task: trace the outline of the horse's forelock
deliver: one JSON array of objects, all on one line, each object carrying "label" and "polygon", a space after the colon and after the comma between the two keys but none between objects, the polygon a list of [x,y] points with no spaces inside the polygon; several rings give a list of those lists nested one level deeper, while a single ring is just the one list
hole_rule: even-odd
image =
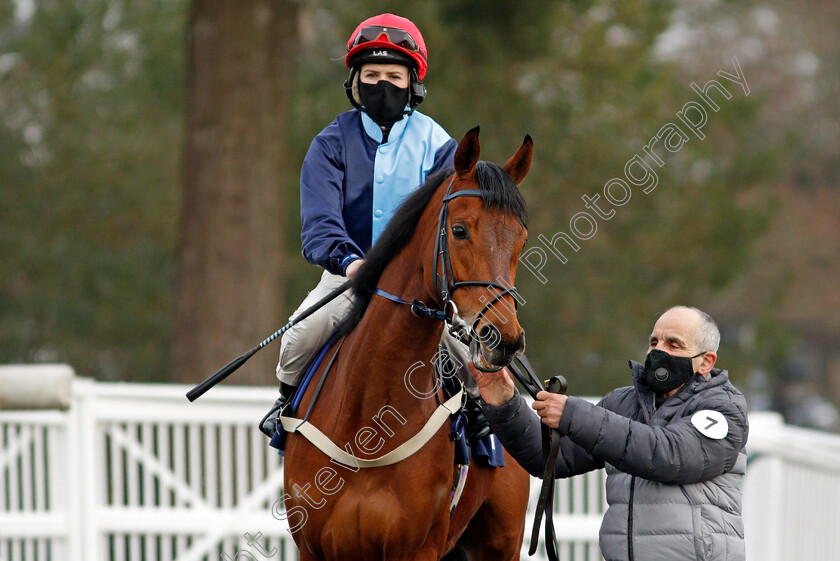
[{"label": "horse's forelock", "polygon": [[527,207],[523,196],[511,177],[502,167],[492,162],[484,161],[478,161],[475,170],[476,178],[481,190],[483,203],[487,206],[498,208],[505,214],[511,213],[527,229],[528,223]]}]

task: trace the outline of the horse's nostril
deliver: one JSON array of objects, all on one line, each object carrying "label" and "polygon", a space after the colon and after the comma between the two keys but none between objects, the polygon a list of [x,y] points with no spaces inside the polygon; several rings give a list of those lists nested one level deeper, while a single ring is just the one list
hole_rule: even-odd
[{"label": "horse's nostril", "polygon": [[484,325],[479,331],[478,336],[479,340],[485,348],[488,348],[494,350],[498,348],[502,341],[501,334],[497,328],[491,325]]},{"label": "horse's nostril", "polygon": [[498,349],[506,359],[515,357],[523,352],[525,344],[524,337],[524,333],[521,333],[516,339],[509,341],[505,341]]},{"label": "horse's nostril", "polygon": [[525,336],[523,331],[518,338],[515,344],[514,354],[517,354],[523,352],[525,347]]}]

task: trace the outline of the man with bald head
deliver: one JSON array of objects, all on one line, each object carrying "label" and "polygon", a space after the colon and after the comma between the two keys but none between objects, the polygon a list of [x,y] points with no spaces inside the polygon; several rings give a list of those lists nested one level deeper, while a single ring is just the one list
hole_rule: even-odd
[{"label": "man with bald head", "polygon": [[527,402],[519,395],[507,370],[486,374],[473,369],[492,428],[511,455],[534,476],[542,477],[543,461],[540,423],[559,430],[563,436],[554,477],[563,478],[606,467],[608,509],[601,524],[600,545],[605,561],[644,561],[713,560],[740,561],[745,559],[743,523],[741,517],[741,485],[746,466],[747,414],[745,397],[730,383],[727,371],[715,367],[720,335],[713,318],[695,308],[679,305],[664,312],[652,328],[645,364],[629,361],[634,385],[616,389],[596,404],[571,396],[540,392],[532,406],[538,415],[529,412]]}]

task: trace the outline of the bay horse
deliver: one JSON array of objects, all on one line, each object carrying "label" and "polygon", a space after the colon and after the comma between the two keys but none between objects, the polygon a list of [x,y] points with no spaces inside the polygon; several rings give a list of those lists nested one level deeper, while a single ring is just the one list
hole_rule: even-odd
[{"label": "bay horse", "polygon": [[[309,386],[297,411],[311,410],[307,420],[340,447],[360,458],[393,450],[419,432],[443,399],[438,394],[432,363],[444,328],[444,322],[415,316],[407,303],[417,299],[431,304],[471,325],[473,363],[486,370],[500,369],[524,349],[524,332],[517,320],[515,305],[513,287],[518,259],[527,237],[525,203],[517,187],[530,169],[534,146],[529,136],[503,167],[479,160],[478,126],[465,134],[454,155],[454,168],[432,176],[405,201],[368,255],[354,282],[356,301],[338,332],[346,336],[337,351],[329,350],[312,379],[319,380],[325,367],[330,369],[318,398],[310,410],[315,384]],[[416,453],[391,465],[366,469],[333,461],[299,433],[288,434],[285,452],[285,511],[302,561],[438,560],[458,547],[471,559],[519,559],[529,491],[529,476],[505,451],[505,467],[491,469],[473,458],[460,502],[451,516],[449,501],[456,475],[454,468],[455,452],[447,420]],[[377,288],[405,299],[402,303],[372,294]],[[494,334],[493,344],[475,334]],[[411,388],[404,383],[410,372]]]}]

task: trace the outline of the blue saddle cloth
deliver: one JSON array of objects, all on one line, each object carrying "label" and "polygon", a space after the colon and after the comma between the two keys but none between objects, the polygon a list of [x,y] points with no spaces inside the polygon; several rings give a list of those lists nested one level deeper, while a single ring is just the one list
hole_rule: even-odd
[{"label": "blue saddle cloth", "polygon": [[504,467],[505,463],[504,458],[503,448],[496,435],[492,433],[482,438],[469,443],[465,432],[468,426],[467,410],[463,407],[453,418],[450,431],[450,437],[455,443],[455,464],[468,465],[472,456],[482,460],[488,467]]},{"label": "blue saddle cloth", "polygon": [[[330,339],[307,369],[306,373],[303,380],[291,398],[291,409],[293,415],[296,412],[304,394],[314,375],[334,341]],[[275,433],[269,443],[270,446],[278,450],[279,455],[284,456],[285,443],[287,434],[281,423],[278,422]]]},{"label": "blue saddle cloth", "polygon": [[[468,465],[472,456],[483,459],[489,467],[501,467],[505,466],[502,446],[495,434],[491,434],[469,444],[466,431],[468,421],[465,408],[463,408],[452,417],[450,436],[455,443],[455,464]],[[308,368],[303,380],[291,399],[291,408],[293,415],[297,410],[304,394],[314,375],[334,341],[331,339],[320,352]],[[275,433],[269,443],[270,446],[278,450],[279,455],[283,456],[287,434],[279,422]]]}]

